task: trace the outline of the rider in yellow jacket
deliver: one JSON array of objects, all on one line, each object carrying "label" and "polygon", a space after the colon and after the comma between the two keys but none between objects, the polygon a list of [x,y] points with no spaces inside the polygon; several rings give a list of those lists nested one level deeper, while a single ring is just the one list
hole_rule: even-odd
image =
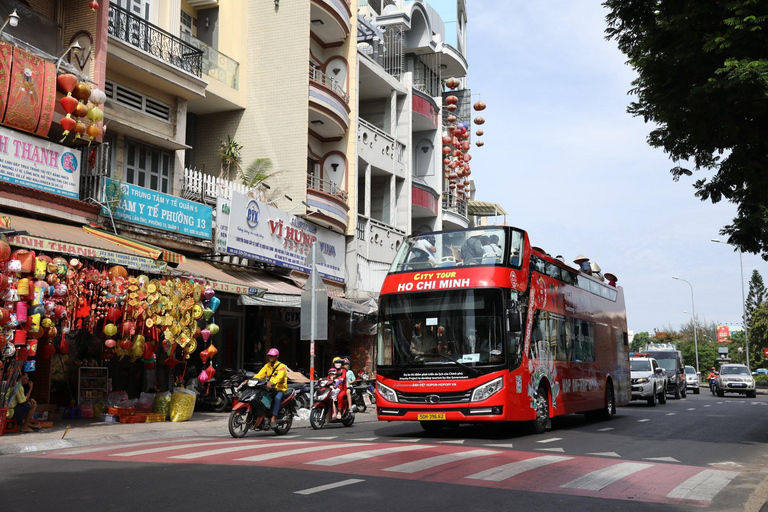
[{"label": "rider in yellow jacket", "polygon": [[286,365],[278,361],[279,353],[278,349],[272,348],[267,352],[268,362],[253,378],[268,380],[267,388],[274,393],[271,422],[271,428],[277,427],[276,417],[279,412],[284,393],[287,389],[287,369]]}]

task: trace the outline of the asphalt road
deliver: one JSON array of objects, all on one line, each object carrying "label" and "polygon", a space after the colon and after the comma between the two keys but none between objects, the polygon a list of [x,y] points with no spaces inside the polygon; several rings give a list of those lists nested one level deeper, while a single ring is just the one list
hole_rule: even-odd
[{"label": "asphalt road", "polygon": [[464,426],[429,435],[412,423],[367,423],[347,428],[332,425],[320,431],[296,428],[286,437],[255,433],[240,441],[223,436],[128,443],[0,457],[0,489],[4,489],[1,509],[19,511],[73,511],[92,506],[106,511],[168,507],[172,510],[218,510],[228,507],[265,507],[283,510],[315,510],[332,506],[359,507],[367,511],[416,510],[601,510],[676,510],[759,511],[768,497],[768,396],[749,399],[733,396],[718,398],[705,393],[651,407],[640,401],[619,409],[617,417],[608,422],[590,422],[578,414],[553,421],[553,430],[541,436],[531,435],[523,425]]}]

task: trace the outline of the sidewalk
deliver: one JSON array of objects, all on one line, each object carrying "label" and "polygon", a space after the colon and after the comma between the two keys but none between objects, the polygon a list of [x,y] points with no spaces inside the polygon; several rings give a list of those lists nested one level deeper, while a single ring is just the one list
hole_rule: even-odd
[{"label": "sidewalk", "polygon": [[[95,420],[53,420],[54,426],[32,433],[17,433],[0,436],[0,455],[27,453],[73,447],[97,445],[111,443],[133,442],[203,436],[228,436],[228,413],[196,412],[190,421],[182,422],[165,422],[126,424],[120,423],[108,423]],[[374,408],[369,407],[365,413],[356,413],[355,423],[365,423],[377,421]],[[303,428],[310,428],[309,421],[294,419],[292,429]]]}]

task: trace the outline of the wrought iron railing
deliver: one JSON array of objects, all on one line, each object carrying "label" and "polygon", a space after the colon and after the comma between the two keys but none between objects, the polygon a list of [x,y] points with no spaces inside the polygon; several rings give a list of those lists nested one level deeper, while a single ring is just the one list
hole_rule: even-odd
[{"label": "wrought iron railing", "polygon": [[108,34],[161,60],[195,76],[202,77],[203,51],[124,9],[110,2],[109,10]]},{"label": "wrought iron railing", "polygon": [[343,98],[347,104],[349,101],[349,95],[344,90],[338,81],[322,72],[320,69],[310,64],[309,69],[309,79],[320,84],[321,84],[330,89]]},{"label": "wrought iron railing", "polygon": [[202,51],[202,70],[204,74],[238,91],[239,83],[239,62],[238,62],[207,44],[188,34],[182,34],[182,39],[194,47]]},{"label": "wrought iron railing", "polygon": [[347,203],[348,195],[346,191],[345,191],[334,182],[329,180],[322,179],[309,173],[307,176],[307,188],[319,191],[338,197],[345,203]]},{"label": "wrought iron railing", "polygon": [[366,239],[367,217],[358,216],[356,227],[356,236],[358,240],[365,241]]},{"label": "wrought iron railing", "polygon": [[468,218],[467,213],[467,201],[463,198],[459,198],[456,194],[448,193],[443,193],[442,200],[442,204],[443,210],[448,210],[457,213],[463,217]]}]

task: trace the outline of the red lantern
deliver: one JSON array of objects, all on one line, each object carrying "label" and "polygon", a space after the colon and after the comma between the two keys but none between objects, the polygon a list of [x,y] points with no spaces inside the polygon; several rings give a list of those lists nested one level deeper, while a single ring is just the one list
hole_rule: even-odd
[{"label": "red lantern", "polygon": [[[443,160],[443,164],[445,165],[449,165],[450,163],[450,159],[448,158],[444,158]],[[0,291],[2,291],[1,289]]]},{"label": "red lantern", "polygon": [[458,162],[454,160],[449,165],[449,166],[451,169],[455,169],[458,165]]},{"label": "red lantern", "polygon": [[485,110],[486,106],[486,103],[482,101],[477,101],[473,106],[474,110],[479,111]]},{"label": "red lantern", "polygon": [[458,177],[456,172],[453,172],[449,175],[449,179],[453,182],[455,183],[455,181],[457,178]]},{"label": "red lantern", "polygon": [[77,99],[70,95],[62,97],[63,98],[59,101],[67,114],[71,114],[74,113],[80,103],[77,100]]},{"label": "red lantern", "polygon": [[447,105],[457,105],[458,103],[458,97],[457,97],[454,95],[448,95],[450,96],[446,97],[445,101]]},{"label": "red lantern", "polygon": [[480,116],[479,116],[474,119],[474,123],[477,125],[481,125],[485,123],[485,121],[484,117]]},{"label": "red lantern", "polygon": [[447,155],[451,153],[451,148],[447,146],[444,146],[442,150],[443,154]]},{"label": "red lantern", "polygon": [[63,337],[60,344],[58,351],[61,354],[68,354],[70,349],[69,345],[69,341],[64,337]]},{"label": "red lantern", "polygon": [[52,344],[48,343],[46,343],[38,350],[44,360],[46,360],[50,359],[52,355],[56,354],[56,350],[55,348]]},{"label": "red lantern", "polygon": [[57,88],[62,92],[66,94],[71,93],[77,84],[77,77],[71,74],[62,74],[57,77]]},{"label": "red lantern", "polygon": [[467,141],[463,141],[461,144],[461,149],[464,151],[468,151],[471,147],[470,143]]},{"label": "red lantern", "polygon": [[448,134],[442,136],[442,141],[444,146],[446,146],[450,144],[451,142],[451,138]]},{"label": "red lantern", "polygon": [[480,140],[476,142],[476,146],[479,147],[480,147],[484,146],[484,142],[481,140]]},{"label": "red lantern", "polygon": [[89,6],[92,11],[92,12],[96,12],[99,8],[99,2],[96,0],[92,0],[89,2]]},{"label": "red lantern", "polygon": [[446,117],[447,122],[452,123],[456,121],[457,119],[457,117],[455,115],[451,114]]},{"label": "red lantern", "polygon": [[451,182],[449,185],[449,189],[454,190],[455,190],[457,186],[456,185],[455,183]]},{"label": "red lantern", "polygon": [[131,350],[132,346],[132,344],[131,340],[127,338],[120,342],[120,348],[126,351],[127,351]]},{"label": "red lantern", "polygon": [[124,267],[117,265],[110,267],[109,272],[109,276],[113,278],[113,279],[118,278],[128,279],[128,272]]},{"label": "red lantern", "polygon": [[479,129],[475,132],[478,137],[482,137],[484,135],[484,131],[481,129]]},{"label": "red lantern", "polygon": [[454,104],[449,104],[445,107],[449,112],[453,112],[457,110],[457,106]]},{"label": "red lantern", "polygon": [[5,262],[9,260],[10,260],[11,254],[11,249],[9,245],[4,241],[0,241],[0,262]]},{"label": "red lantern", "polygon": [[462,151],[458,149],[457,149],[453,151],[452,156],[456,158],[461,158],[462,154]]},{"label": "red lantern", "polygon": [[453,77],[446,80],[446,86],[451,89],[453,89],[457,88],[460,84],[460,83],[459,79]]},{"label": "red lantern", "polygon": [[471,160],[472,156],[468,153],[464,155],[464,160],[465,162],[469,162]]}]

